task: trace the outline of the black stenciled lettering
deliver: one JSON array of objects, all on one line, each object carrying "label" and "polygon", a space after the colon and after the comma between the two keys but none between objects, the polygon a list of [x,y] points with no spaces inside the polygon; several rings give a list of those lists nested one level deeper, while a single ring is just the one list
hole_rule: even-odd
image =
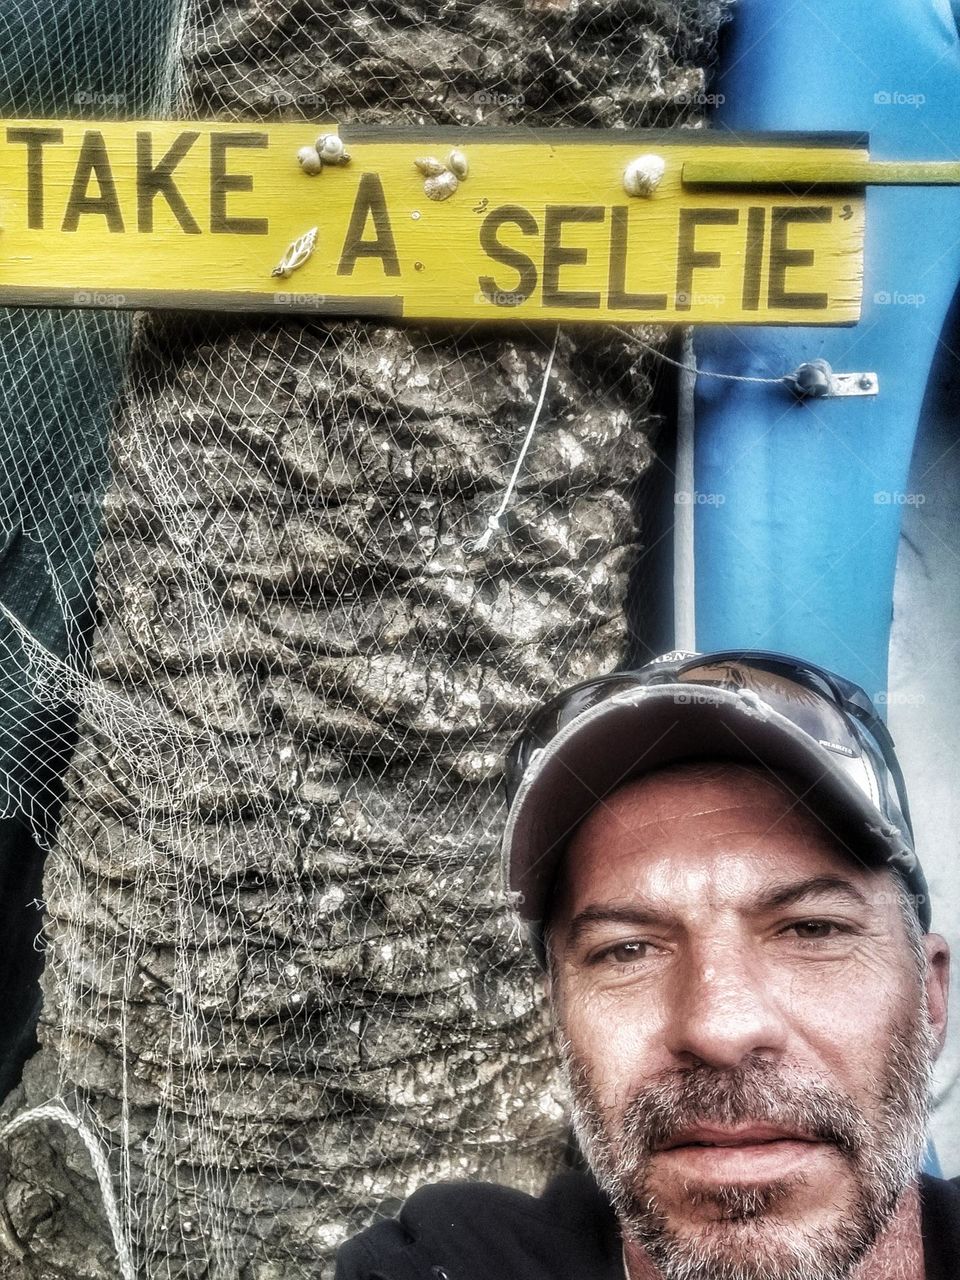
[{"label": "black stenciled lettering", "polygon": [[[337,275],[352,275],[358,258],[380,258],[385,276],[397,276],[401,275],[396,246],[388,211],[385,195],[380,177],[374,173],[364,173],[361,177],[337,268]],[[367,240],[363,238],[368,218],[373,220],[374,238]]]},{"label": "black stenciled lettering", "polygon": [[516,282],[501,285],[491,276],[480,276],[477,283],[485,297],[496,305],[514,306],[530,297],[537,285],[538,273],[534,261],[525,253],[501,242],[497,237],[501,227],[511,223],[524,235],[538,235],[539,229],[535,217],[521,205],[504,205],[489,211],[481,225],[479,237],[481,248],[490,259],[517,271],[518,278]]},{"label": "black stenciled lettering", "polygon": [[221,133],[215,132],[210,134],[210,232],[246,235],[265,235],[268,231],[268,220],[264,218],[229,216],[227,212],[227,197],[230,192],[253,191],[253,176],[248,173],[240,174],[227,172],[228,149],[237,148],[259,149],[268,147],[268,136],[264,133]]},{"label": "black stenciled lettering", "polygon": [[739,220],[739,211],[735,209],[711,208],[686,208],[680,210],[678,250],[676,310],[690,310],[692,303],[692,289],[694,272],[700,269],[717,268],[721,262],[721,253],[714,251],[696,250],[696,231],[700,225],[736,225]]},{"label": "black stenciled lettering", "polygon": [[44,213],[43,147],[48,144],[63,144],[63,133],[62,129],[24,127],[7,129],[6,136],[8,143],[25,144],[27,148],[26,161],[27,183],[27,224],[29,229],[43,229]]},{"label": "black stenciled lettering", "polygon": [[[78,159],[61,229],[66,232],[77,231],[81,214],[99,215],[105,218],[108,230],[112,233],[123,233],[124,225],[115,183],[103,134],[98,131],[86,131]],[[89,195],[90,177],[95,177],[99,187],[99,195]]]},{"label": "black stenciled lettering", "polygon": [[761,206],[750,206],[748,210],[744,272],[742,292],[742,306],[744,310],[759,310],[762,264],[766,222],[766,209]]},{"label": "black stenciled lettering", "polygon": [[771,223],[771,245],[768,293],[768,305],[772,308],[827,309],[829,296],[825,293],[798,292],[787,291],[785,285],[787,269],[792,266],[811,266],[815,259],[815,250],[790,248],[787,243],[789,226],[794,223],[827,223],[832,221],[832,206],[786,206],[773,207]]},{"label": "black stenciled lettering", "polygon": [[137,202],[138,232],[152,232],[154,201],[158,195],[162,195],[183,231],[189,234],[199,234],[201,230],[174,181],[173,172],[199,137],[199,131],[180,133],[158,163],[153,164],[153,137],[148,131],[138,131],[136,136],[137,156]]},{"label": "black stenciled lettering", "polygon": [[625,285],[629,210],[623,206],[616,206],[611,209],[611,234],[609,260],[608,307],[612,310],[622,309],[653,310],[665,309],[667,305],[666,293],[654,294],[626,292]]},{"label": "black stenciled lettering", "polygon": [[560,268],[564,265],[582,265],[587,262],[588,252],[585,247],[563,246],[561,238],[564,225],[568,223],[596,223],[604,220],[606,210],[601,206],[549,205],[545,207],[542,304],[550,306],[591,309],[600,307],[600,293],[590,291],[561,291],[559,287]]}]

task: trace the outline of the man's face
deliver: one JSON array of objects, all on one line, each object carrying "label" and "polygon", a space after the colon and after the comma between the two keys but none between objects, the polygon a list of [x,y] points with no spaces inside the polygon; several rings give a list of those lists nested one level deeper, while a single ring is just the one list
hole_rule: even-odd
[{"label": "man's face", "polygon": [[628,1238],[671,1280],[833,1280],[847,1275],[874,1242],[916,1174],[923,1143],[929,1070],[943,1035],[947,949],[938,937],[924,939],[929,961],[922,972],[911,944],[892,872],[861,867],[782,783],[762,771],[732,764],[667,768],[620,789],[585,820],[570,843],[549,933],[553,999],[563,1056],[574,1101],[574,1122],[586,1157],[612,1199]]}]

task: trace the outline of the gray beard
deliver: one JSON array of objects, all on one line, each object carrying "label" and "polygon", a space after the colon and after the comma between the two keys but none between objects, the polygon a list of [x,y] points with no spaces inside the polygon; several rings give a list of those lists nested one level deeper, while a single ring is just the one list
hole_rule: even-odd
[{"label": "gray beard", "polygon": [[[667,1074],[637,1091],[618,1121],[605,1116],[584,1066],[576,1061],[568,1042],[560,1035],[561,1058],[572,1100],[572,1122],[584,1156],[613,1205],[625,1236],[642,1246],[665,1280],[845,1280],[874,1244],[892,1216],[904,1191],[916,1178],[924,1147],[934,1043],[924,1007],[916,1016],[892,1029],[888,1055],[878,1082],[876,1116],[869,1116],[842,1094],[819,1087],[787,1083],[776,1063],[754,1056],[730,1071],[701,1066]],[[854,1204],[838,1210],[833,1227],[809,1232],[773,1220],[777,1210],[804,1180],[796,1175],[756,1185],[687,1185],[689,1204],[713,1206],[719,1220],[705,1224],[692,1239],[674,1231],[648,1182],[653,1151],[680,1129],[698,1121],[732,1125],[750,1120],[793,1126],[834,1144],[853,1172]]]}]

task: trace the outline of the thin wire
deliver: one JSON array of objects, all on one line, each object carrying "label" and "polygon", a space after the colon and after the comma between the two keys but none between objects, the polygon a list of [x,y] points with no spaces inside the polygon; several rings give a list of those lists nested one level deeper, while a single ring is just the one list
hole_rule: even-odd
[{"label": "thin wire", "polygon": [[695,363],[691,365],[668,357],[662,351],[618,326],[611,326],[620,334],[650,352],[664,362],[701,377],[709,377],[731,381],[772,385],[788,384],[792,375],[784,375],[780,377],[755,377],[710,371],[701,369]]},{"label": "thin wire", "polygon": [[513,493],[522,465],[531,443],[545,400],[547,388],[558,343],[560,329],[558,325],[555,331],[552,347],[545,368],[539,396],[535,410],[503,496],[497,511],[488,518],[486,530],[475,539],[466,540],[463,545],[465,550],[469,552],[482,551],[488,546],[494,532],[500,529],[500,521],[505,512]]}]

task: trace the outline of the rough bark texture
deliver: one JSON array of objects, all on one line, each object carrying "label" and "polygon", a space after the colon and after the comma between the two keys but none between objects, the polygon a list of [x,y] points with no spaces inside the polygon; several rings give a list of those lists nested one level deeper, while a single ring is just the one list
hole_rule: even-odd
[{"label": "rough bark texture", "polygon": [[[614,665],[624,649],[623,592],[639,537],[632,486],[650,459],[649,354],[662,333],[561,333],[542,421],[502,531],[482,552],[469,548],[498,502],[538,395],[552,335],[424,331],[355,323],[228,324],[145,317],[136,342],[130,391],[118,417],[100,568],[100,626],[80,743],[69,774],[66,816],[46,882],[48,950],[40,1047],[8,1112],[62,1095],[98,1120],[108,1137],[143,1276],[283,1280],[319,1276],[337,1241],[428,1179],[477,1175],[535,1188],[563,1155],[562,1107],[539,984],[499,891],[500,771],[503,748],[532,704],[557,686]],[[606,125],[665,123],[648,105],[688,94],[670,119],[690,114],[691,58],[706,27],[667,4],[353,6],[347,10],[288,2],[208,11],[189,67],[193,112],[251,116],[322,92],[325,112],[341,119],[476,121],[476,92],[511,91],[523,99],[484,118]],[[89,1160],[73,1136],[43,1122],[10,1143],[0,1232],[27,1252],[12,1274],[97,1279],[118,1274]]]},{"label": "rough bark texture", "polygon": [[[304,1275],[342,1234],[422,1180],[466,1172],[534,1185],[559,1155],[560,1111],[538,988],[498,889],[499,767],[504,745],[537,695],[615,663],[621,653],[623,581],[635,535],[629,488],[650,455],[645,433],[627,406],[648,392],[635,356],[622,341],[561,338],[543,426],[504,535],[480,555],[463,550],[494,505],[544,372],[545,349],[508,338],[427,341],[420,332],[343,326],[223,333],[198,356],[193,328],[151,324],[139,348],[137,375],[153,393],[134,416],[155,438],[129,440],[121,423],[101,573],[97,675],[159,721],[213,735],[209,748],[166,731],[134,742],[88,720],[70,775],[61,850],[79,872],[48,875],[48,959],[41,1055],[27,1067],[26,1103],[80,1082],[112,1129],[124,1088],[131,1103],[133,1182],[159,1196],[177,1161],[176,1214],[200,1224],[221,1212],[203,1201],[213,1165],[233,1166],[228,1217],[237,1231],[238,1275]],[[53,1266],[69,1229],[72,1276],[110,1274],[95,1195],[78,1228],[79,1181],[31,1131],[15,1141],[21,1163],[61,1195],[29,1199],[23,1166],[6,1195],[17,1233]],[[175,1233],[172,1251],[201,1265],[171,1274],[204,1274],[209,1236]],[[142,1162],[142,1138],[179,1117],[184,1137]],[[164,522],[156,478],[161,472],[190,503]]]},{"label": "rough bark texture", "polygon": [[703,71],[726,0],[440,0],[407,3],[376,0],[344,6],[332,0],[250,2],[204,5],[191,60],[190,91],[194,108],[241,118],[283,115],[395,124],[521,124],[534,126],[665,127],[689,122],[703,88]]}]

